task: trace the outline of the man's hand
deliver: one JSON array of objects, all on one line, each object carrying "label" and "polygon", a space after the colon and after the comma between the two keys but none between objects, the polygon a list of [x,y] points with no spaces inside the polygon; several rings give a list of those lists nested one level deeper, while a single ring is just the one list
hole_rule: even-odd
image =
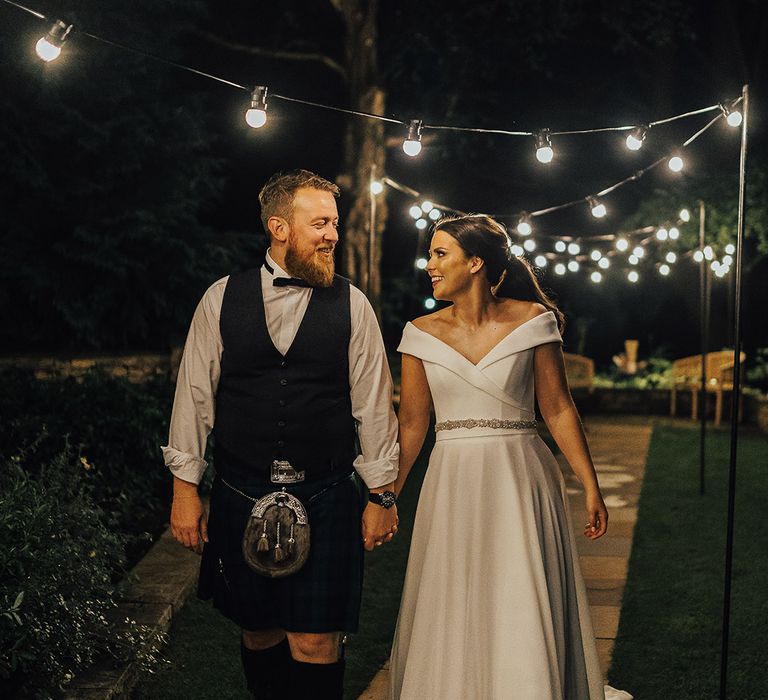
[{"label": "man's hand", "polygon": [[375,547],[391,540],[397,532],[398,526],[397,506],[395,505],[388,509],[373,503],[369,503],[364,510],[362,518],[362,535],[364,548],[368,551],[372,551]]},{"label": "man's hand", "polygon": [[203,543],[208,542],[207,525],[207,517],[200,496],[195,493],[174,494],[171,510],[170,526],[174,538],[183,545],[199,554],[202,554]]}]

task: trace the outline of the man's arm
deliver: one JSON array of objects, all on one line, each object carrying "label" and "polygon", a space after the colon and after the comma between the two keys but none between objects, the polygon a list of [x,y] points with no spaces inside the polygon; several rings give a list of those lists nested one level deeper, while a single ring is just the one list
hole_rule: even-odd
[{"label": "man's arm", "polygon": [[208,289],[198,305],[190,326],[178,375],[169,433],[168,445],[162,447],[164,460],[174,477],[173,499],[171,511],[171,529],[174,536],[180,543],[198,553],[202,552],[202,543],[207,541],[207,521],[197,489],[207,466],[204,456],[208,436],[212,430],[215,414],[215,396],[219,380],[222,345],[219,324],[221,305],[227,278],[223,278]]},{"label": "man's arm", "polygon": [[[392,404],[393,386],[381,333],[372,307],[361,291],[354,287],[350,287],[350,300],[352,327],[349,350],[349,365],[352,411],[357,424],[362,454],[355,461],[354,467],[372,493],[380,493],[386,490],[392,491],[398,468],[397,421]],[[364,511],[362,524],[364,547],[371,551],[376,545],[390,540],[397,530],[397,510],[395,505],[388,509],[370,502]]]}]

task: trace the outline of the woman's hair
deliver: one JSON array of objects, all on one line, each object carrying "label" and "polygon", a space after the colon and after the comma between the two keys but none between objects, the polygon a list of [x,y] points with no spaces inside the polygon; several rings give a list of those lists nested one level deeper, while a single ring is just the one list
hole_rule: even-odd
[{"label": "woman's hair", "polygon": [[554,313],[561,333],[564,326],[564,316],[557,306],[541,288],[532,268],[524,258],[513,255],[510,248],[510,240],[503,225],[487,215],[474,214],[462,216],[448,217],[438,220],[433,227],[434,231],[443,231],[453,237],[468,257],[477,257],[483,260],[488,282],[495,296],[537,302]]}]

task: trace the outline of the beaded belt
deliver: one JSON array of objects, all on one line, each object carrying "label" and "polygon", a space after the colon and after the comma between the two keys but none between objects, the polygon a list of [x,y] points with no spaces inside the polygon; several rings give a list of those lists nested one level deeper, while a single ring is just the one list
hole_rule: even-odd
[{"label": "beaded belt", "polygon": [[534,429],[537,427],[537,420],[513,420],[491,419],[463,419],[461,420],[451,420],[438,422],[435,426],[435,431],[452,430],[460,428],[466,428],[468,429],[480,427],[486,428],[519,430]]}]

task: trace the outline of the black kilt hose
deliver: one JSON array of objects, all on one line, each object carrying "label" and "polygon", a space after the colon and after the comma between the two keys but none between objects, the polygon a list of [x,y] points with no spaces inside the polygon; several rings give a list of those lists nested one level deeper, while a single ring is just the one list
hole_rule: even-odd
[{"label": "black kilt hose", "polygon": [[[244,630],[279,628],[289,631],[317,633],[341,631],[353,633],[357,631],[362,587],[363,557],[361,526],[364,494],[356,473],[330,475],[318,481],[284,486],[286,490],[301,500],[308,512],[311,542],[309,557],[302,569],[290,576],[274,579],[257,574],[245,562],[241,549],[244,530],[254,504],[216,479],[212,490],[208,526],[209,542],[204,545],[197,596],[203,599],[212,599],[215,607]],[[244,492],[256,499],[283,486],[270,485]]]}]

